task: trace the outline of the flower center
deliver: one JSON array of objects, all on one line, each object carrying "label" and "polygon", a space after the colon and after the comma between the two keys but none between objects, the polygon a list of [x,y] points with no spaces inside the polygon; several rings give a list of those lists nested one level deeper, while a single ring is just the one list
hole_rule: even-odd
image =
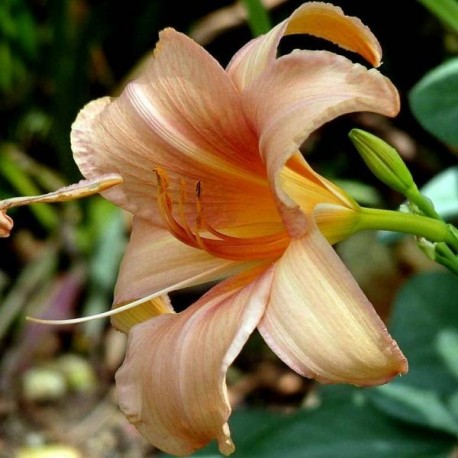
[{"label": "flower center", "polygon": [[188,245],[205,251],[217,257],[237,261],[274,259],[280,257],[288,246],[289,240],[287,233],[283,231],[272,234],[252,237],[237,237],[238,228],[229,229],[234,235],[224,233],[211,226],[205,218],[202,196],[202,183],[198,180],[195,187],[195,217],[191,226],[189,219],[186,215],[185,207],[187,200],[186,186],[184,180],[180,180],[178,203],[174,205],[169,186],[167,172],[160,168],[155,168],[158,184],[158,194],[157,198],[159,211],[163,222],[169,231],[179,240]]}]

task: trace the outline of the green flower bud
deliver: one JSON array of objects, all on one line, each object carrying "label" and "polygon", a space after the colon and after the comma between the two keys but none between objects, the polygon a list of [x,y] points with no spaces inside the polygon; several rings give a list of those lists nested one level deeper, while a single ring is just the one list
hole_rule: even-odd
[{"label": "green flower bud", "polygon": [[358,129],[352,129],[349,136],[354,145],[373,174],[384,183],[393,189],[405,195],[413,189],[417,188],[410,173],[405,164],[396,150],[381,139],[365,131]]}]

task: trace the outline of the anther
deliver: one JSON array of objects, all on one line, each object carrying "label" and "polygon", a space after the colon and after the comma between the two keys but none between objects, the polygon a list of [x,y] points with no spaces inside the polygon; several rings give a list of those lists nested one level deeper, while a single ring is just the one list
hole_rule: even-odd
[{"label": "anther", "polygon": [[[217,257],[233,260],[241,260],[273,258],[278,256],[284,251],[288,242],[286,233],[282,232],[270,235],[260,236],[252,238],[236,237],[222,233],[206,221],[202,197],[203,187],[200,180],[195,183],[195,215],[194,228],[189,225],[186,209],[187,196],[185,179],[181,178],[179,182],[179,197],[177,205],[178,220],[174,215],[174,202],[170,195],[168,177],[166,171],[156,167],[155,171],[158,182],[158,208],[163,221],[170,232],[180,241],[192,247],[201,249]],[[202,235],[203,231],[207,236]]]}]

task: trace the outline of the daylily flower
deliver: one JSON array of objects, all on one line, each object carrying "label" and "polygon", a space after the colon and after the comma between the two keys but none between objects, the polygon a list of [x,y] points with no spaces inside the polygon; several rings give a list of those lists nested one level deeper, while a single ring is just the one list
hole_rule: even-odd
[{"label": "daylily flower", "polygon": [[[379,317],[331,246],[352,234],[359,217],[359,205],[342,190],[315,172],[300,154],[299,147],[318,127],[344,113],[370,111],[393,117],[399,111],[399,95],[390,81],[379,73],[331,52],[298,50],[277,58],[278,41],[285,35],[307,33],[326,39],[363,56],[374,66],[380,65],[380,45],[367,27],[330,4],[308,2],[265,35],[254,39],[237,52],[225,70],[197,43],[171,28],[161,32],[152,63],[114,99],[104,98],[91,102],[81,111],[72,128],[72,146],[76,162],[87,179],[110,171],[122,175],[124,183],[102,194],[134,215],[132,233],[115,288],[113,325],[129,334],[126,358],[116,377],[119,403],[126,416],[152,444],[169,453],[185,456],[216,438],[223,455],[234,451],[227,422],[231,411],[225,381],[226,371],[256,327],[272,350],[296,372],[324,383],[379,384],[407,371],[407,362]],[[166,293],[215,280],[223,280],[183,312],[175,313]]]}]

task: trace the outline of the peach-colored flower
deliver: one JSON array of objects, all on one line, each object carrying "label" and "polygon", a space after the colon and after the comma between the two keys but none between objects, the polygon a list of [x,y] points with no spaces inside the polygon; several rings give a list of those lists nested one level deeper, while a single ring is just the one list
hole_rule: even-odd
[{"label": "peach-colored flower", "polygon": [[[223,454],[234,451],[227,422],[230,412],[225,379],[228,368],[256,326],[272,350],[297,373],[328,383],[380,384],[407,370],[407,362],[381,321],[331,246],[351,234],[358,217],[358,205],[343,191],[312,170],[297,149],[314,130],[341,114],[366,110],[394,117],[399,108],[398,94],[388,78],[331,52],[297,50],[280,58],[276,56],[278,43],[283,35],[307,33],[328,39],[344,48],[359,53],[375,66],[380,64],[380,47],[375,37],[358,19],[345,16],[339,8],[318,2],[307,3],[265,35],[251,41],[235,55],[225,70],[199,45],[171,28],[161,33],[152,64],[115,99],[103,98],[90,103],[82,110],[72,128],[72,146],[76,162],[87,179],[108,172],[120,173],[125,183],[104,193],[107,198],[134,214],[131,239],[121,267],[115,291],[115,308],[136,300],[141,305],[123,310],[111,319],[116,328],[129,333],[127,356],[116,377],[120,407],[149,442],[171,454],[187,455],[215,438]],[[226,278],[182,313],[175,313],[168,299],[168,291]]]}]

